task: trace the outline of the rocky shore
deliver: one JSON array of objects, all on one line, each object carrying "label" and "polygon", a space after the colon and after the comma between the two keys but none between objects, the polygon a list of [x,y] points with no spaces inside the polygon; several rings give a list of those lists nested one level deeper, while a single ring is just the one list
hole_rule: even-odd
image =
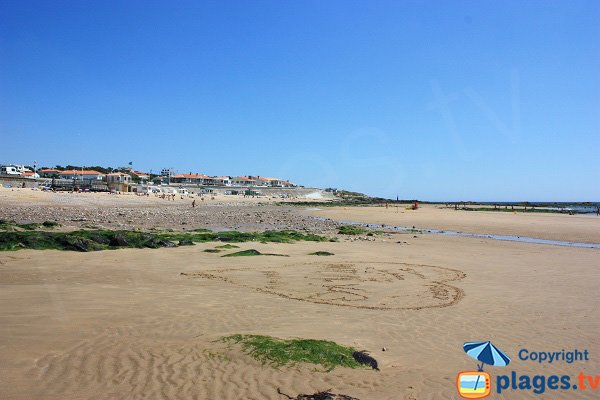
[{"label": "rocky shore", "polygon": [[146,207],[141,206],[129,207],[122,206],[108,207],[67,207],[5,204],[0,209],[0,219],[25,223],[40,223],[46,221],[53,221],[65,226],[83,228],[124,229],[144,228],[142,229],[162,228],[184,230],[200,229],[253,231],[290,229],[316,233],[329,233],[334,232],[338,224],[330,220],[320,220],[303,215],[300,208],[284,206],[252,204],[230,204],[232,203],[204,205],[193,208],[188,204],[179,203],[161,207],[154,205]]}]

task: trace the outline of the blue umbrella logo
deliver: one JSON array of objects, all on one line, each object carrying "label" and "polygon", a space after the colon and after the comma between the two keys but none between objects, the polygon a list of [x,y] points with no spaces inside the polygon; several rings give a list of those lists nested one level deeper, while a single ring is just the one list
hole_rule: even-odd
[{"label": "blue umbrella logo", "polygon": [[[478,365],[478,371],[483,371],[484,364],[495,366],[505,366],[509,364],[511,360],[508,356],[489,341],[483,342],[468,342],[464,343],[463,348],[466,353],[473,358],[481,362],[481,365]],[[476,389],[479,381],[479,377],[478,375],[474,388]]]},{"label": "blue umbrella logo", "polygon": [[473,358],[481,362],[481,365],[478,365],[478,370],[483,372],[483,365],[488,364],[494,366],[505,366],[509,364],[511,360],[508,356],[489,341],[483,342],[468,342],[464,343],[463,348],[466,353]]}]

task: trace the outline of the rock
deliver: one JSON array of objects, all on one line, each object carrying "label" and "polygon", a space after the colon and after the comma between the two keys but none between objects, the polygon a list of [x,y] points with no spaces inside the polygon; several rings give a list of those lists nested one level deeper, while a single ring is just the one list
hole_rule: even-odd
[{"label": "rock", "polygon": [[370,365],[372,369],[379,371],[378,364],[376,360],[365,352],[363,351],[357,351],[352,353],[352,355],[355,360],[359,363],[365,365]]},{"label": "rock", "polygon": [[192,240],[188,239],[183,239],[179,241],[178,245],[181,246],[188,246],[195,245],[195,244]]}]

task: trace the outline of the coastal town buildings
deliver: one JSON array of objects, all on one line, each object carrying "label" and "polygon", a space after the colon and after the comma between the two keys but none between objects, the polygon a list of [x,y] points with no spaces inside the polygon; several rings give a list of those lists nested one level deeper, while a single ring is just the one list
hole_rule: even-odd
[{"label": "coastal town buildings", "polygon": [[106,181],[108,188],[112,191],[120,191],[125,192],[130,191],[128,187],[131,182],[131,175],[125,173],[119,172],[111,173],[106,175]]},{"label": "coastal town buildings", "polygon": [[67,179],[89,181],[102,181],[106,175],[94,170],[66,170],[59,173],[59,177],[62,179]]},{"label": "coastal town buildings", "polygon": [[232,181],[235,186],[256,186],[256,181],[253,179],[247,176],[238,176],[232,178]]},{"label": "coastal town buildings", "polygon": [[131,181],[131,175],[125,173],[119,172],[115,173],[110,173],[106,175],[106,179],[107,183],[112,184],[110,183],[129,184]]},{"label": "coastal town buildings", "polygon": [[163,179],[163,181],[170,182],[171,177],[175,175],[176,173],[174,169],[170,168],[163,168],[161,171],[160,175]]},{"label": "coastal town buildings", "polygon": [[191,172],[187,174],[182,174],[172,175],[170,179],[172,184],[173,183],[180,183],[199,184],[203,184],[206,178],[209,178],[205,175],[196,173],[192,174]]},{"label": "coastal town buildings", "polygon": [[151,177],[150,174],[144,172],[138,171],[131,169],[129,173],[130,174],[132,178],[134,178],[141,183],[146,183],[150,178]]},{"label": "coastal town buildings", "polygon": [[227,186],[231,186],[232,182],[231,177],[227,176],[216,176],[214,177],[209,177],[205,180],[207,185]]},{"label": "coastal town buildings", "polygon": [[32,171],[26,171],[21,174],[22,177],[34,179],[38,178],[41,176],[37,173]]},{"label": "coastal town buildings", "polygon": [[172,168],[165,168],[161,170],[160,176],[135,170],[131,168],[122,168],[118,170],[98,168],[104,171],[114,171],[105,173],[92,169],[70,169],[64,170],[59,167],[53,168],[43,168],[33,171],[25,166],[13,164],[0,165],[0,175],[17,177],[40,178],[92,182],[98,183],[103,182],[110,187],[120,187],[114,190],[127,190],[127,185],[157,185],[161,186],[168,185],[192,185],[202,187],[271,187],[288,188],[297,186],[283,179],[255,175],[235,176],[209,176],[205,174],[191,172],[179,174]]},{"label": "coastal town buildings", "polygon": [[47,168],[43,169],[38,170],[38,172],[41,177],[48,178],[59,178],[62,171],[57,169]]}]

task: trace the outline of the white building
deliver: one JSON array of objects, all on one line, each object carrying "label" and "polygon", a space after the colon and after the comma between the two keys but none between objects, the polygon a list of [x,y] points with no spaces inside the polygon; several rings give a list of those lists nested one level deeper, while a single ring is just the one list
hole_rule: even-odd
[{"label": "white building", "polygon": [[40,176],[38,173],[31,171],[26,171],[21,174],[21,176],[26,178],[35,179],[40,178]]},{"label": "white building", "polygon": [[232,178],[232,180],[231,181],[233,185],[240,186],[256,186],[257,182],[253,179],[247,176],[239,176]]},{"label": "white building", "polygon": [[95,180],[99,181],[103,180],[105,175],[97,171],[93,170],[66,170],[60,172],[60,178],[64,179],[81,180],[95,181]]},{"label": "white building", "polygon": [[130,184],[131,179],[131,175],[120,172],[116,172],[118,173],[110,173],[106,175],[107,184],[108,183]]}]

